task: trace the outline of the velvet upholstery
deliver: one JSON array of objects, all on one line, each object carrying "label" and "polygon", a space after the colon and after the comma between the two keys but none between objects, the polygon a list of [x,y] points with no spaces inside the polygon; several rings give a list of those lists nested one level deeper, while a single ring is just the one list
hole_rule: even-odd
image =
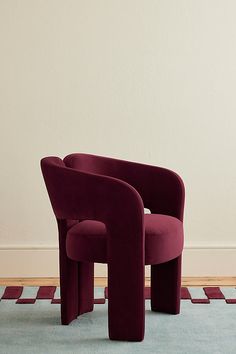
[{"label": "velvet upholstery", "polygon": [[[57,220],[59,233],[60,281],[61,289],[61,324],[68,324],[80,314],[93,310],[93,278],[94,262],[104,262],[108,264],[108,285],[109,291],[108,316],[109,338],[117,340],[141,341],[144,336],[145,319],[144,315],[144,274],[145,264],[151,264],[151,306],[153,311],[161,311],[175,314],[180,312],[181,259],[183,240],[184,186],[181,178],[174,172],[166,169],[133,162],[87,154],[70,154],[62,160],[57,157],[46,157],[41,160],[42,171],[52,206]],[[144,216],[144,206],[150,209],[152,214]],[[125,287],[126,292],[121,291]]]},{"label": "velvet upholstery", "polygon": [[[145,265],[158,264],[175,258],[182,252],[183,246],[183,225],[181,221],[174,217],[158,214],[148,214],[144,216],[145,238]],[[70,259],[100,263],[108,263],[107,254],[107,240],[108,236],[105,224],[99,221],[91,220],[84,220],[76,224],[67,231],[66,248],[67,255]]]}]

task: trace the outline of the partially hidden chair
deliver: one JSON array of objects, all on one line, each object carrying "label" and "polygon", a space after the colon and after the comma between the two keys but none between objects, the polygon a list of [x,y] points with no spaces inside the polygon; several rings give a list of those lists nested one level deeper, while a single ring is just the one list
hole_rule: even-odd
[{"label": "partially hidden chair", "polygon": [[[142,341],[144,337],[145,317],[144,275],[145,265],[151,265],[151,311],[175,314],[180,313],[181,267],[181,258],[183,246],[184,185],[181,178],[174,172],[164,168],[112,158],[80,153],[67,155],[63,160],[57,157],[46,157],[41,160],[42,171],[49,196],[57,221],[59,233],[59,251],[61,302],[61,323],[67,325],[79,315],[93,310],[94,296],[94,263],[108,263],[108,318],[109,338],[115,340]],[[151,214],[144,214],[144,207],[150,209]]]}]

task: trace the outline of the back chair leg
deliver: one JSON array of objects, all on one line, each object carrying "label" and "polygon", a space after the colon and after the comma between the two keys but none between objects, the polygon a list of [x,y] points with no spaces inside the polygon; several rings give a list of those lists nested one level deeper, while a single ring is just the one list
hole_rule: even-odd
[{"label": "back chair leg", "polygon": [[78,265],[78,315],[88,312],[93,311],[94,303],[94,263],[86,262],[79,262]]},{"label": "back chair leg", "polygon": [[162,312],[167,313],[174,314],[178,314],[180,311],[181,285],[181,255],[176,258],[165,263],[154,265],[151,266],[151,307],[152,311]]},{"label": "back chair leg", "polygon": [[77,318],[78,314],[78,262],[72,260],[67,257],[66,250],[66,239],[67,227],[66,220],[57,220],[58,224],[59,238],[59,253],[60,275],[60,285],[61,307],[61,323],[64,325],[68,325],[72,321]]},{"label": "back chair leg", "polygon": [[60,262],[60,281],[61,303],[61,322],[63,325],[67,325],[75,319],[77,318],[78,314],[78,262],[73,261],[67,258],[66,260]]}]

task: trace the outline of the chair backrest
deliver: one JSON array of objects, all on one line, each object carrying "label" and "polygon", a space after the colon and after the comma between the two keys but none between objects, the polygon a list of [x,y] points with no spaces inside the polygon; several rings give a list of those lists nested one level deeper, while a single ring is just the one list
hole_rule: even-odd
[{"label": "chair backrest", "polygon": [[184,185],[182,180],[175,172],[165,168],[123,160],[95,155],[80,153],[74,153],[67,156],[63,160],[66,166],[83,171],[109,176],[122,180],[134,187],[141,196],[145,207],[150,209],[154,213],[164,214],[174,216],[183,221],[184,201]]}]

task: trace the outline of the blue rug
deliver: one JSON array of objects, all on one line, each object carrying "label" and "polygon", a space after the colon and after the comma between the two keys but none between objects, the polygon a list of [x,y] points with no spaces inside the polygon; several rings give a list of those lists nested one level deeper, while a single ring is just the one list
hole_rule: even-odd
[{"label": "blue rug", "polygon": [[[115,353],[127,354],[131,353],[192,354],[236,354],[236,304],[224,300],[236,299],[236,288],[220,288],[224,298],[215,300],[211,298],[209,303],[194,303],[189,299],[181,300],[181,315],[172,315],[150,312],[150,301],[146,299],[146,325],[144,341],[136,343],[112,341],[108,340],[107,319],[107,302],[95,304],[94,312],[80,316],[68,326],[61,326],[60,321],[60,303],[52,303],[52,299],[46,299],[41,291],[41,299],[37,298],[34,303],[16,303],[16,299],[3,299],[2,297],[6,289],[0,286],[0,345],[0,354],[45,353],[79,353],[83,354],[104,353],[110,354]],[[39,291],[39,287],[24,287],[19,298],[34,298]],[[207,299],[206,294],[202,288],[187,288],[193,299]],[[104,288],[95,288],[95,297],[100,299],[104,297]],[[59,287],[54,294],[54,299],[59,298]]]}]

